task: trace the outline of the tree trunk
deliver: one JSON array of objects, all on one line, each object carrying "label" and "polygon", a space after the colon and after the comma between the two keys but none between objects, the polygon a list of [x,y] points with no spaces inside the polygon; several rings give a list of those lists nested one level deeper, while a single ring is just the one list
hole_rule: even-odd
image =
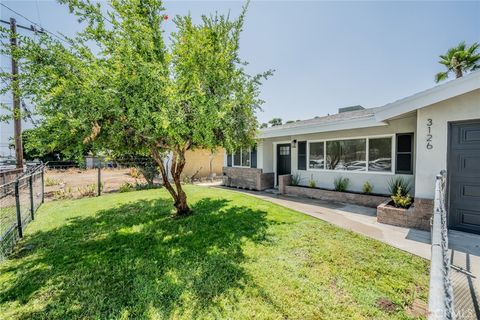
[{"label": "tree trunk", "polygon": [[461,68],[462,67],[457,67],[456,69],[455,67],[455,72],[456,78],[459,78],[463,76],[463,72]]},{"label": "tree trunk", "polygon": [[172,197],[174,201],[174,205],[176,209],[176,216],[185,216],[191,213],[191,210],[188,205],[187,200],[187,196],[182,187],[181,182],[181,174],[185,165],[185,159],[184,155],[186,150],[184,149],[177,151],[173,153],[171,170],[170,172],[172,176],[176,188],[173,187],[168,178],[168,173],[165,167],[163,159],[157,150],[153,148],[152,152],[152,156],[159,166],[164,186],[168,190]]}]

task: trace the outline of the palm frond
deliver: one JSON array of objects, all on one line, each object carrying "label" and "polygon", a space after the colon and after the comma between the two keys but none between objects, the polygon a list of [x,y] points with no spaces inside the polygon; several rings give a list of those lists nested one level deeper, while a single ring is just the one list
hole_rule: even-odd
[{"label": "palm frond", "polygon": [[448,77],[448,72],[440,72],[435,75],[435,82],[438,83],[438,82],[446,80]]}]

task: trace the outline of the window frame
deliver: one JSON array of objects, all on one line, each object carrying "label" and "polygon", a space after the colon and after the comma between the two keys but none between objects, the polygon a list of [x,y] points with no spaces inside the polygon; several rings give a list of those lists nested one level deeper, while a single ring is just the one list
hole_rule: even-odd
[{"label": "window frame", "polygon": [[[352,137],[338,138],[327,139],[311,140],[306,140],[307,144],[307,164],[306,171],[323,172],[346,172],[354,174],[368,174],[391,175],[396,175],[396,134],[385,134],[383,135],[359,136]],[[366,166],[365,171],[334,170],[326,168],[325,161],[327,154],[326,141],[358,140],[359,139],[366,139],[366,152],[365,156]],[[368,171],[369,163],[369,139],[377,139],[379,138],[391,138],[392,140],[391,146],[392,162],[390,171]],[[310,143],[314,143],[317,142],[324,142],[324,169],[309,168],[310,158]]]},{"label": "window frame", "polygon": [[[244,148],[240,148],[233,153],[232,154],[232,167],[241,168],[251,168],[252,163],[251,162],[251,148],[248,148],[248,154],[250,166],[244,166],[242,165],[243,161],[243,154]],[[240,152],[240,165],[235,165],[234,156],[237,151]]]},{"label": "window frame", "polygon": [[[407,132],[405,133],[399,133],[395,134],[395,161],[397,161],[397,158],[398,154],[409,154],[410,156],[410,169],[411,170],[407,171],[398,170],[396,166],[395,167],[395,174],[408,175],[413,175],[414,173],[414,159],[415,145],[414,132]],[[397,147],[398,137],[401,136],[408,136],[406,135],[410,136],[411,142],[411,151],[409,152],[398,152]]]}]

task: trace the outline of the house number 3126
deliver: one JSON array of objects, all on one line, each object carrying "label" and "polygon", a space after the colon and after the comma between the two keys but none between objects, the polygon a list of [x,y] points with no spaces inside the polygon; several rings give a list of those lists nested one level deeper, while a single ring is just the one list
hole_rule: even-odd
[{"label": "house number 3126", "polygon": [[433,149],[432,141],[433,137],[433,136],[431,133],[431,128],[433,123],[432,119],[427,119],[427,128],[426,143],[426,147],[428,150]]}]

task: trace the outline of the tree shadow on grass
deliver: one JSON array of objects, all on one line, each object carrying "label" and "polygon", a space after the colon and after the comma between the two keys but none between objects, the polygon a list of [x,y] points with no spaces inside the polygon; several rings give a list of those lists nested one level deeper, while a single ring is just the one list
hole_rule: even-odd
[{"label": "tree shadow on grass", "polygon": [[[266,219],[266,212],[240,206],[232,206],[228,200],[204,198],[193,205],[194,215],[181,219],[171,219],[170,214],[172,206],[168,200],[142,200],[99,212],[93,217],[75,218],[61,228],[33,234],[22,246],[32,246],[31,250],[20,250],[3,272],[13,272],[13,279],[0,287],[0,304],[16,302],[25,307],[16,316],[23,318],[35,319],[98,318],[118,318],[124,316],[135,318],[145,318],[154,315],[164,318],[179,316],[195,317],[221,306],[218,301],[224,298],[234,301],[234,289],[242,289],[250,280],[242,265],[247,259],[242,247],[248,242],[260,243],[267,240],[266,229],[271,222]],[[30,307],[36,299],[40,308]]]}]

